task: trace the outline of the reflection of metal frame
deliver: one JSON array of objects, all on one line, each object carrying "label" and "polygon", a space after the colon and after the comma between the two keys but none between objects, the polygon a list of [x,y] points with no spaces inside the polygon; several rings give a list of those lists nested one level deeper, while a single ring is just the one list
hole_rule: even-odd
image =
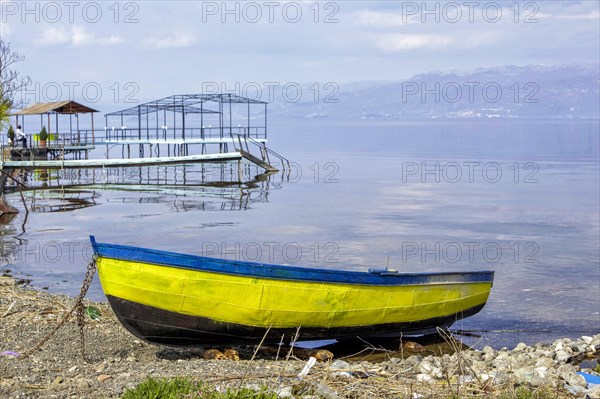
[{"label": "reflection of metal frame", "polygon": [[[65,190],[53,189],[45,190],[33,190],[31,197],[31,211],[39,213],[44,213],[63,212],[86,208],[96,205],[96,200],[97,194],[95,191],[83,190]],[[59,202],[58,204],[53,204],[52,201]],[[40,200],[43,203],[39,204]]]},{"label": "reflection of metal frame", "polygon": [[[33,212],[54,212],[74,210],[96,205],[97,191],[141,192],[156,194],[150,201],[172,205],[177,212],[195,209],[206,210],[241,210],[248,209],[252,203],[268,202],[268,189],[281,187],[279,183],[271,182],[273,172],[262,173],[262,168],[249,164],[240,169],[236,163],[186,165],[96,169],[33,170],[21,170],[22,179],[29,182],[28,187],[23,190],[31,200]],[[149,198],[123,198],[122,202],[140,202]],[[6,193],[15,192],[18,188],[13,184],[6,187]],[[60,200],[59,204],[49,203]]]}]

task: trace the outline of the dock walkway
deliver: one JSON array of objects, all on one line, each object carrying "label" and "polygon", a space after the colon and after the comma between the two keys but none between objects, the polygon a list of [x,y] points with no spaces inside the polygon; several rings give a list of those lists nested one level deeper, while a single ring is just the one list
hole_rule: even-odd
[{"label": "dock walkway", "polygon": [[122,159],[80,159],[58,160],[24,160],[14,161],[10,160],[0,161],[0,169],[9,168],[19,168],[30,169],[45,168],[54,169],[77,168],[93,168],[116,167],[132,166],[153,165],[185,163],[204,162],[234,161],[243,159],[241,152],[228,152],[226,153],[221,153],[190,155],[185,156],[163,157],[130,158]]}]

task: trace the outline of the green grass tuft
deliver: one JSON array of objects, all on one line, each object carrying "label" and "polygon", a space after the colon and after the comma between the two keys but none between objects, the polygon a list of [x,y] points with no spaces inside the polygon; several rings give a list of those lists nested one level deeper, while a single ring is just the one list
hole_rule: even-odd
[{"label": "green grass tuft", "polygon": [[501,393],[498,397],[498,399],[552,399],[556,398],[556,395],[553,395],[548,389],[544,388],[531,388],[524,386],[520,386],[515,389],[507,390]]},{"label": "green grass tuft", "polygon": [[277,399],[277,394],[268,392],[258,392],[250,389],[244,388],[240,390],[230,391],[223,393],[216,391],[215,389],[200,382],[195,382],[188,378],[178,377],[170,379],[159,379],[149,378],[134,388],[128,390],[123,394],[122,399],[225,399]]}]

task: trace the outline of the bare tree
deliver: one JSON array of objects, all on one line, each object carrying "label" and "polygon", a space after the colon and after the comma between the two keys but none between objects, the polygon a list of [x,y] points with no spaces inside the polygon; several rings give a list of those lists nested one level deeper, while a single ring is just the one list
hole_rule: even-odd
[{"label": "bare tree", "polygon": [[16,99],[16,94],[30,84],[31,80],[28,76],[22,76],[18,71],[14,69],[14,64],[24,60],[25,57],[18,54],[17,52],[11,51],[9,43],[4,42],[0,37],[0,127],[7,118],[12,108],[20,108],[23,104],[22,99]]}]

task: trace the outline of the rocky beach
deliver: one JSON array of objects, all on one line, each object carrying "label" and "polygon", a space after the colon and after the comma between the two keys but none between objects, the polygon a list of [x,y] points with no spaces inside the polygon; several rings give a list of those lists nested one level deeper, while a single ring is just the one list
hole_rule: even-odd
[{"label": "rocky beach", "polygon": [[[175,349],[151,345],[137,339],[122,328],[107,303],[84,302],[100,315],[86,316],[85,331],[85,350],[87,361],[82,359],[76,317],[72,317],[39,349],[28,356],[23,355],[49,333],[71,309],[75,301],[72,297],[52,294],[24,287],[7,275],[0,280],[0,398],[117,398],[149,378],[169,378],[181,376],[206,383],[218,390],[246,388],[267,389],[280,397],[311,398],[447,398],[518,397],[519,389],[525,388],[538,398],[600,398],[600,386],[587,382],[599,374],[600,334],[573,340],[567,338],[531,346],[521,343],[512,348],[495,349],[488,347],[478,350],[465,348],[453,338],[447,337],[447,344],[454,349],[448,353],[431,354],[432,350],[412,342],[401,342],[397,352],[366,346],[362,352],[378,352],[377,358],[333,354],[333,358],[316,362],[298,351],[289,355],[287,348],[277,352],[235,347],[241,360],[214,360],[201,350]],[[215,348],[224,351],[229,348]]]}]

